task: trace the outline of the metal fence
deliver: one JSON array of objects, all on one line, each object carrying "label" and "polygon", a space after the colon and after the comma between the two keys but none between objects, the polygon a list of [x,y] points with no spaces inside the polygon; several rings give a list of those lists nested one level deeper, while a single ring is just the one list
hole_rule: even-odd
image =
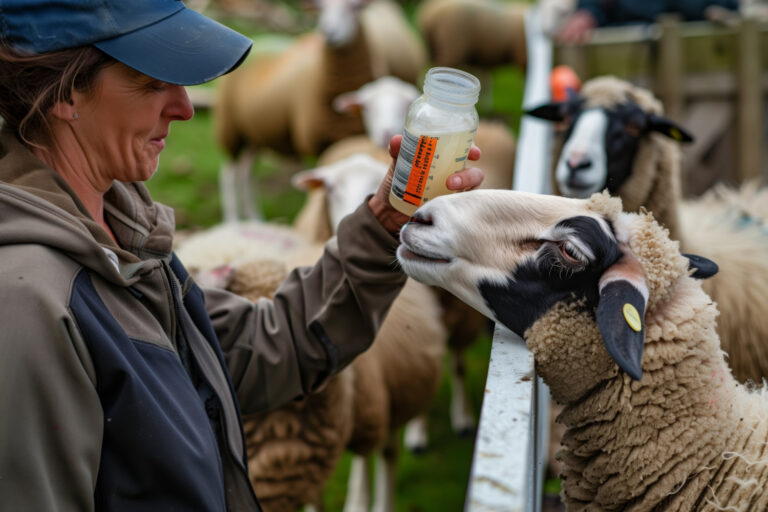
[{"label": "metal fence", "polygon": [[[549,391],[535,374],[532,356],[521,338],[498,324],[494,333],[487,378],[464,512],[508,511],[537,512],[541,510],[543,476],[548,445]],[[524,116],[520,124],[513,189],[539,193],[549,193],[548,171],[550,155],[551,125],[544,121]],[[529,13],[526,21],[528,56],[523,108],[549,101],[549,76],[552,60],[551,41],[542,33],[539,9],[534,6]]]}]

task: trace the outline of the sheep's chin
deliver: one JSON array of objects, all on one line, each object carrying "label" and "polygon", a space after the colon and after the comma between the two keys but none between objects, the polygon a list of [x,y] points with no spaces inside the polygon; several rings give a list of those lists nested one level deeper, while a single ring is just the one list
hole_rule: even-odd
[{"label": "sheep's chin", "polygon": [[401,245],[397,250],[397,258],[399,263],[405,274],[414,279],[428,285],[441,286],[441,276],[446,268],[451,263],[446,260],[433,259],[419,255]]},{"label": "sheep's chin", "polygon": [[590,197],[596,192],[600,191],[599,187],[592,185],[587,185],[584,187],[577,187],[570,185],[566,183],[558,182],[558,184],[561,194],[566,197],[581,199],[586,199]]},{"label": "sheep's chin", "polygon": [[437,265],[446,264],[450,263],[451,260],[444,258],[425,255],[414,252],[403,245],[398,250],[397,254],[399,259],[403,260],[407,260],[410,262],[418,262]]}]

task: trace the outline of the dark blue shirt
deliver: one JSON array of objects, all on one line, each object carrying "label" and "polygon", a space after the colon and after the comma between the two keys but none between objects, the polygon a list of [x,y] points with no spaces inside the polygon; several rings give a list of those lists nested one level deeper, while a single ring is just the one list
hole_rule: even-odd
[{"label": "dark blue shirt", "polygon": [[631,24],[636,23],[653,23],[661,13],[679,13],[685,21],[705,20],[705,9],[710,6],[719,6],[733,11],[738,11],[738,0],[579,0],[576,8],[587,10],[595,17],[598,26]]}]

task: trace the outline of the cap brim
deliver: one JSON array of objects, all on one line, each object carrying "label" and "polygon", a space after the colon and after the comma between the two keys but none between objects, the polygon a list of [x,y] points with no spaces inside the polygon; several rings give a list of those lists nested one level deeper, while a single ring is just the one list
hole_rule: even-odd
[{"label": "cap brim", "polygon": [[120,62],[155,79],[178,85],[195,85],[212,80],[236,68],[246,57],[252,45],[250,39],[191,9],[185,8],[153,24],[114,38],[97,42],[95,46]]}]

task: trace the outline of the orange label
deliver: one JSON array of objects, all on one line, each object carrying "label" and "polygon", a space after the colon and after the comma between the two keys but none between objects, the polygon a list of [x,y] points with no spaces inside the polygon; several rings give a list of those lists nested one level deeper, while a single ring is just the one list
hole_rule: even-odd
[{"label": "orange label", "polygon": [[432,137],[421,135],[419,139],[403,199],[405,201],[416,206],[420,205],[423,195],[429,170],[435,153],[438,137]]}]

